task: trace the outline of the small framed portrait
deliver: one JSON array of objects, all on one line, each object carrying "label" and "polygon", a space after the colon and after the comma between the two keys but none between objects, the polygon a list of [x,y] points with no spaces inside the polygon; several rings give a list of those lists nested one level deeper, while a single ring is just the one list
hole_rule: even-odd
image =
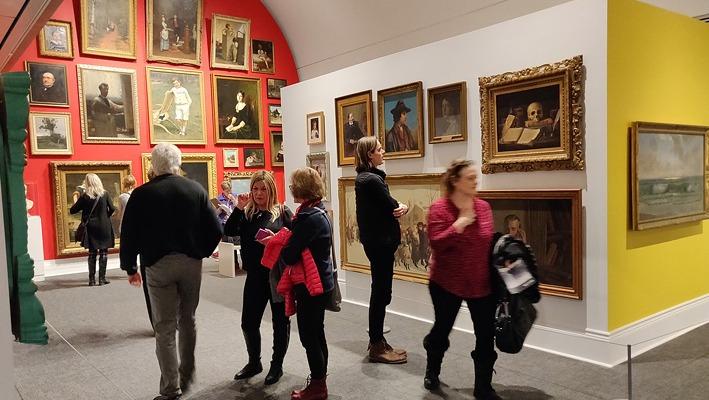
[{"label": "small framed portrait", "polygon": [[82,136],[82,143],[125,143],[136,144],[140,142],[136,74],[134,69],[128,69],[96,66],[79,64],[77,67],[79,86],[80,109]]},{"label": "small framed portrait", "polygon": [[244,166],[248,168],[261,168],[265,167],[265,151],[263,147],[258,147],[254,148],[243,148],[244,160]]},{"label": "small framed portrait", "polygon": [[239,168],[239,148],[228,149],[224,148],[223,151],[223,164],[224,168]]},{"label": "small framed portrait", "polygon": [[330,179],[329,156],[329,152],[319,152],[317,153],[313,153],[306,155],[306,166],[312,168],[317,171],[321,178],[322,178],[325,189],[325,197],[323,200],[327,201],[331,201],[331,188]]},{"label": "small framed portrait", "polygon": [[26,70],[29,74],[31,79],[29,96],[30,100],[30,105],[36,105],[62,107],[68,107],[67,77],[66,66],[62,64],[54,64],[25,61]]},{"label": "small framed portrait", "polygon": [[552,64],[548,64],[493,76],[479,78],[483,158],[481,172],[486,173],[544,170],[583,170],[585,165],[582,129],[583,123],[583,68],[582,55]]},{"label": "small framed portrait", "polygon": [[232,194],[236,195],[245,193],[249,193],[251,189],[250,184],[251,178],[254,172],[250,171],[229,171],[224,173],[224,180],[231,182]]},{"label": "small framed portrait", "polygon": [[212,19],[211,56],[210,60],[212,68],[221,68],[248,71],[249,67],[247,63],[250,52],[250,20],[217,14],[213,14]]},{"label": "small framed portrait", "polygon": [[160,61],[178,64],[185,64],[200,65],[201,61],[202,0],[147,0],[146,8],[147,20],[146,34],[147,38],[147,59],[153,61]]},{"label": "small framed portrait", "polygon": [[271,74],[275,74],[275,69],[274,46],[273,42],[264,40],[254,40],[252,42],[252,72]]},{"label": "small framed portrait", "polygon": [[386,152],[385,159],[392,159],[424,157],[423,110],[423,93],[421,81],[383,90],[377,92],[378,105],[379,139]]},{"label": "small framed portrait", "polygon": [[283,133],[280,131],[271,131],[271,143],[270,141],[271,148],[271,166],[284,166],[284,160],[283,137]]},{"label": "small framed portrait", "polygon": [[[216,168],[216,154],[212,153],[188,153],[182,152],[182,162],[180,174],[185,177],[199,183],[206,191],[211,199],[218,195]],[[142,153],[142,172],[143,182],[148,182],[148,174],[151,168],[151,153]]]},{"label": "small framed portrait", "polygon": [[66,113],[29,112],[29,130],[31,151],[33,155],[73,155],[73,150],[71,128],[71,113]]},{"label": "small framed portrait", "polygon": [[354,165],[354,155],[358,139],[364,136],[369,136],[373,135],[372,93],[371,90],[340,97],[335,99],[336,130],[338,155],[338,166]]},{"label": "small framed portrait", "polygon": [[261,100],[261,85],[259,79],[255,79],[213,74],[212,79],[212,87],[214,102],[214,119],[216,139],[216,143],[264,143],[264,136],[262,128]]},{"label": "small framed portrait", "polygon": [[272,99],[281,99],[281,88],[287,86],[287,82],[285,79],[269,78],[267,80],[267,98]]},{"label": "small framed portrait", "polygon": [[136,0],[80,0],[81,30],[81,52],[87,54],[132,59],[136,59],[136,42],[135,38],[136,32]]},{"label": "small framed portrait", "polygon": [[439,143],[461,141],[465,141],[467,137],[467,101],[466,81],[428,89],[428,125],[429,143]]},{"label": "small framed portrait", "polygon": [[49,20],[40,32],[38,39],[39,49],[39,54],[43,56],[58,57],[70,59],[74,57],[73,50],[73,36],[70,22]]},{"label": "small framed portrait", "polygon": [[269,118],[269,125],[272,126],[282,126],[282,110],[281,105],[274,105],[272,104],[268,106]]},{"label": "small framed portrait", "polygon": [[324,112],[317,112],[306,115],[306,122],[307,142],[309,145],[324,144],[325,140]]},{"label": "small framed portrait", "polygon": [[634,122],[631,131],[631,187],[632,229],[641,230],[709,219],[709,146],[709,127],[642,122]]},{"label": "small framed portrait", "polygon": [[206,144],[206,117],[204,104],[202,72],[148,66],[146,70],[147,74],[148,100],[150,119],[150,131],[151,143],[169,142],[177,144]]}]

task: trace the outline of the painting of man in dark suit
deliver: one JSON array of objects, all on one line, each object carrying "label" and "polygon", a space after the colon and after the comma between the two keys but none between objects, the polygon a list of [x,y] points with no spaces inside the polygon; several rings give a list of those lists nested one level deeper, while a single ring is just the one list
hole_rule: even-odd
[{"label": "painting of man in dark suit", "polygon": [[30,91],[30,104],[36,105],[55,106],[68,106],[68,96],[66,86],[66,73],[65,66],[62,65],[28,62],[26,66],[31,78]]},{"label": "painting of man in dark suit", "polygon": [[99,95],[93,98],[89,104],[88,110],[93,123],[92,136],[101,137],[117,137],[116,124],[116,118],[123,117],[124,107],[116,103],[108,98],[109,85],[102,82],[99,86]]}]

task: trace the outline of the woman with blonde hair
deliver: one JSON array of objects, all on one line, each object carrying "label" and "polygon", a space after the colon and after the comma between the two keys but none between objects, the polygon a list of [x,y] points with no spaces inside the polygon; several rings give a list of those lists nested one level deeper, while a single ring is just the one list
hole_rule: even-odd
[{"label": "woman with blonde hair", "polygon": [[236,206],[224,226],[224,234],[228,236],[240,236],[242,259],[247,275],[244,287],[241,324],[249,359],[248,363],[233,377],[237,380],[246,379],[261,373],[263,369],[260,359],[261,353],[261,343],[260,326],[266,305],[270,302],[272,318],[274,342],[271,366],[264,382],[268,385],[276,383],[282,375],[282,364],[288,347],[290,330],[290,322],[286,315],[283,300],[277,297],[270,283],[270,270],[261,264],[266,241],[257,236],[259,230],[264,230],[272,235],[284,227],[290,227],[292,214],[288,208],[279,204],[276,197],[276,187],[273,175],[267,171],[258,171],[252,175],[250,183],[250,192],[237,194]]},{"label": "woman with blonde hair", "polygon": [[89,250],[88,262],[89,272],[89,286],[94,286],[96,282],[95,278],[97,255],[99,264],[99,285],[111,283],[105,278],[107,263],[107,250],[115,246],[114,233],[110,218],[115,211],[109,193],[105,190],[99,177],[95,174],[90,173],[85,176],[83,183],[84,193],[80,195],[70,209],[71,214],[82,212],[82,219],[86,227],[84,237],[78,239],[83,247]]}]

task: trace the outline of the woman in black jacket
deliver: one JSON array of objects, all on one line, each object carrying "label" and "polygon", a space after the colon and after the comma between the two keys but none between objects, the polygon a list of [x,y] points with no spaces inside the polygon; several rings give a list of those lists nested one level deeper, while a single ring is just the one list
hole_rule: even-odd
[{"label": "woman in black jacket", "polygon": [[319,279],[324,293],[312,296],[304,283],[294,285],[299,335],[302,344],[306,351],[310,372],[310,379],[304,389],[292,391],[291,400],[323,400],[328,398],[326,380],[328,360],[328,351],[324,328],[324,317],[325,307],[335,286],[331,253],[332,237],[330,223],[323,207],[324,186],[321,178],[317,171],[308,167],[298,169],[292,173],[290,189],[295,201],[301,204],[293,218],[292,235],[281,252],[281,258],[284,264],[293,265],[301,261],[302,253],[305,249],[309,250],[317,267]]},{"label": "woman in black jacket", "polygon": [[369,309],[369,361],[394,364],[405,363],[407,359],[406,351],[401,349],[393,349],[384,338],[383,331],[386,306],[391,303],[394,255],[401,241],[401,233],[398,218],[408,212],[408,207],[391,197],[385,180],[386,174],[377,167],[383,163],[384,150],[375,136],[367,136],[359,139],[356,146],[355,160],[357,175],[355,182],[356,212],[361,241],[366,255],[370,262],[372,282]]},{"label": "woman in black jacket", "polygon": [[237,204],[224,227],[224,235],[229,236],[239,236],[243,263],[247,275],[244,287],[241,325],[247,349],[249,360],[245,367],[233,377],[237,380],[249,378],[262,372],[260,326],[266,305],[270,303],[274,338],[271,366],[265,380],[265,384],[269,385],[277,382],[283,374],[282,365],[289,343],[290,322],[285,313],[285,306],[283,300],[274,298],[269,278],[270,270],[261,264],[265,242],[255,239],[259,229],[269,230],[274,234],[284,227],[290,228],[292,213],[288,208],[277,203],[275,182],[271,173],[267,171],[258,171],[252,177],[250,183],[250,192],[237,194]]},{"label": "woman in black jacket", "polygon": [[82,221],[86,221],[86,230],[83,238],[77,238],[83,247],[89,250],[88,262],[89,272],[89,286],[94,286],[96,282],[95,278],[97,254],[99,263],[99,286],[110,283],[105,277],[107,265],[107,250],[115,246],[114,232],[110,218],[116,209],[112,203],[109,193],[105,190],[99,177],[95,174],[90,173],[85,176],[83,183],[83,195],[75,192],[74,196],[75,202],[70,209],[71,215],[82,211]]}]

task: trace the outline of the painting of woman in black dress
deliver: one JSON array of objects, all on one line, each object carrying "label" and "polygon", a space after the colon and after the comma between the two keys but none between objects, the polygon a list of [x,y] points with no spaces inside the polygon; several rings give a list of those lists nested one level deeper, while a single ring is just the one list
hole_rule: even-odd
[{"label": "painting of woman in black dress", "polygon": [[263,135],[261,127],[261,107],[258,101],[261,97],[259,80],[215,75],[213,79],[213,88],[216,100],[215,113],[217,143],[263,143]]}]

